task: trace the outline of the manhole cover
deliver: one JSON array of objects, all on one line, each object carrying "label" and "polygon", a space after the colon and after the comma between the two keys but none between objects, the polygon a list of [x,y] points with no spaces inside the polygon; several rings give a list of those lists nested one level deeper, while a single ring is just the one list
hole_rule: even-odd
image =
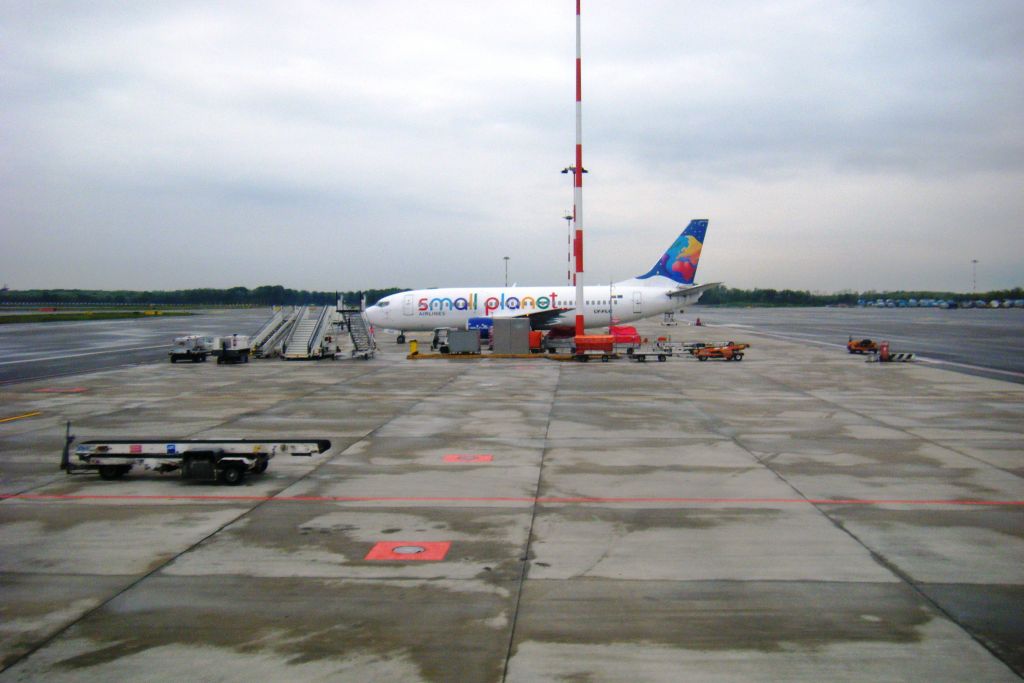
[{"label": "manhole cover", "polygon": [[417,541],[382,541],[374,545],[364,559],[371,561],[439,561],[444,560],[451,546],[451,542]]},{"label": "manhole cover", "polygon": [[404,546],[398,546],[391,549],[391,552],[398,554],[415,554],[424,552],[426,549],[420,546],[415,546],[408,545]]}]

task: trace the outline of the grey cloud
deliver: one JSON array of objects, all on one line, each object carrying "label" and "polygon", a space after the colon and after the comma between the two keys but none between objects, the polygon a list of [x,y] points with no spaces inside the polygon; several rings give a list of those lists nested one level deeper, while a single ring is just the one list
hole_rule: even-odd
[{"label": "grey cloud", "polygon": [[[544,1],[497,4],[437,1],[432,3],[114,2],[12,2],[0,6],[0,128],[0,208],[6,217],[0,276],[14,286],[172,286],[185,262],[191,279],[212,285],[261,284],[264,271],[291,286],[307,288],[499,283],[506,254],[520,282],[559,282],[564,268],[565,225],[560,216],[571,203],[569,187],[557,170],[573,161],[573,5]],[[834,224],[866,236],[911,225],[913,235],[884,267],[939,289],[942,273],[913,240],[945,245],[965,218],[986,211],[975,231],[978,256],[1011,285],[1022,204],[1024,79],[1024,9],[1017,3],[757,3],[738,0],[683,5],[665,0],[628,4],[591,0],[584,4],[584,134],[589,260],[597,272],[626,276],[647,266],[688,218],[706,214],[714,226],[702,270],[743,284],[771,286],[784,276],[764,264],[762,234],[788,235],[807,244],[807,263],[787,269],[785,286],[820,288],[851,286],[822,260],[851,247],[834,236]],[[229,256],[209,249],[211,229],[245,246]],[[858,207],[870,200],[878,212],[866,218]],[[315,254],[294,234],[317,242]],[[946,262],[966,256],[942,252]]]}]

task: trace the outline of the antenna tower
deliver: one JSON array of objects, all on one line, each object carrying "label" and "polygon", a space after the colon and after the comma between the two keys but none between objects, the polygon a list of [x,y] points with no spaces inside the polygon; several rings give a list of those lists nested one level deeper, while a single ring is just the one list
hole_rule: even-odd
[{"label": "antenna tower", "polygon": [[585,327],[584,315],[583,252],[583,211],[582,194],[583,172],[582,143],[581,75],[581,29],[580,10],[581,0],[576,0],[576,103],[575,107],[576,129],[576,147],[575,151],[574,188],[575,237],[574,243],[576,292],[575,305],[576,310],[575,325],[575,335],[583,335]]}]

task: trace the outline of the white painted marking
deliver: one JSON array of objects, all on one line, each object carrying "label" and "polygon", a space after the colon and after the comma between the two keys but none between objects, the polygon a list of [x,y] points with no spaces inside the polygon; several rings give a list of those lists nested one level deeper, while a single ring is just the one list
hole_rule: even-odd
[{"label": "white painted marking", "polygon": [[917,356],[916,360],[926,363],[941,365],[948,365],[960,367],[968,369],[994,373],[1020,378],[1024,378],[1024,373],[1012,371],[1001,370],[982,366],[967,364],[951,361],[930,358],[922,356]]},{"label": "white painted marking", "polygon": [[[753,326],[738,324],[723,324],[715,326],[724,327],[729,327],[748,330],[754,334],[804,343],[811,343],[829,347],[841,348],[846,349],[845,345],[820,341],[808,338],[763,331]],[[926,357],[919,355],[915,359],[920,362],[936,365],[948,365],[976,371],[994,373],[1019,378],[1024,378],[1024,373],[997,369],[988,367]]]},{"label": "white painted marking", "polygon": [[153,346],[133,347],[119,348],[73,354],[64,354],[56,356],[42,357],[8,361],[1,361],[0,365],[5,365],[47,361],[58,360],[94,355],[143,350],[149,350],[162,348],[169,349],[171,344],[162,344]]},{"label": "white painted marking", "polygon": [[846,349],[846,345],[820,341],[810,338],[798,336],[784,335],[772,332],[766,332],[752,326],[737,324],[723,324],[714,326],[721,327],[729,327],[748,330],[754,334],[782,339],[792,341],[798,341],[802,343],[811,343],[827,347],[841,348]]}]

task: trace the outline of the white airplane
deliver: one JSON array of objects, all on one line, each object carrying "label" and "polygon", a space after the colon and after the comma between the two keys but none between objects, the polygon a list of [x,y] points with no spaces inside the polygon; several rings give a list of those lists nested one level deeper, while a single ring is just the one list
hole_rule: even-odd
[{"label": "white airplane", "polygon": [[[364,311],[372,326],[399,331],[398,343],[405,343],[404,332],[433,330],[438,327],[466,328],[471,318],[529,318],[532,329],[571,331],[574,327],[577,304],[575,287],[512,287],[423,289],[401,292],[385,297]],[[704,291],[719,284],[694,285],[694,279],[708,224],[708,219],[694,219],[646,274],[608,285],[585,286],[583,308],[586,327],[592,328],[624,323],[676,310],[696,302]]]}]

